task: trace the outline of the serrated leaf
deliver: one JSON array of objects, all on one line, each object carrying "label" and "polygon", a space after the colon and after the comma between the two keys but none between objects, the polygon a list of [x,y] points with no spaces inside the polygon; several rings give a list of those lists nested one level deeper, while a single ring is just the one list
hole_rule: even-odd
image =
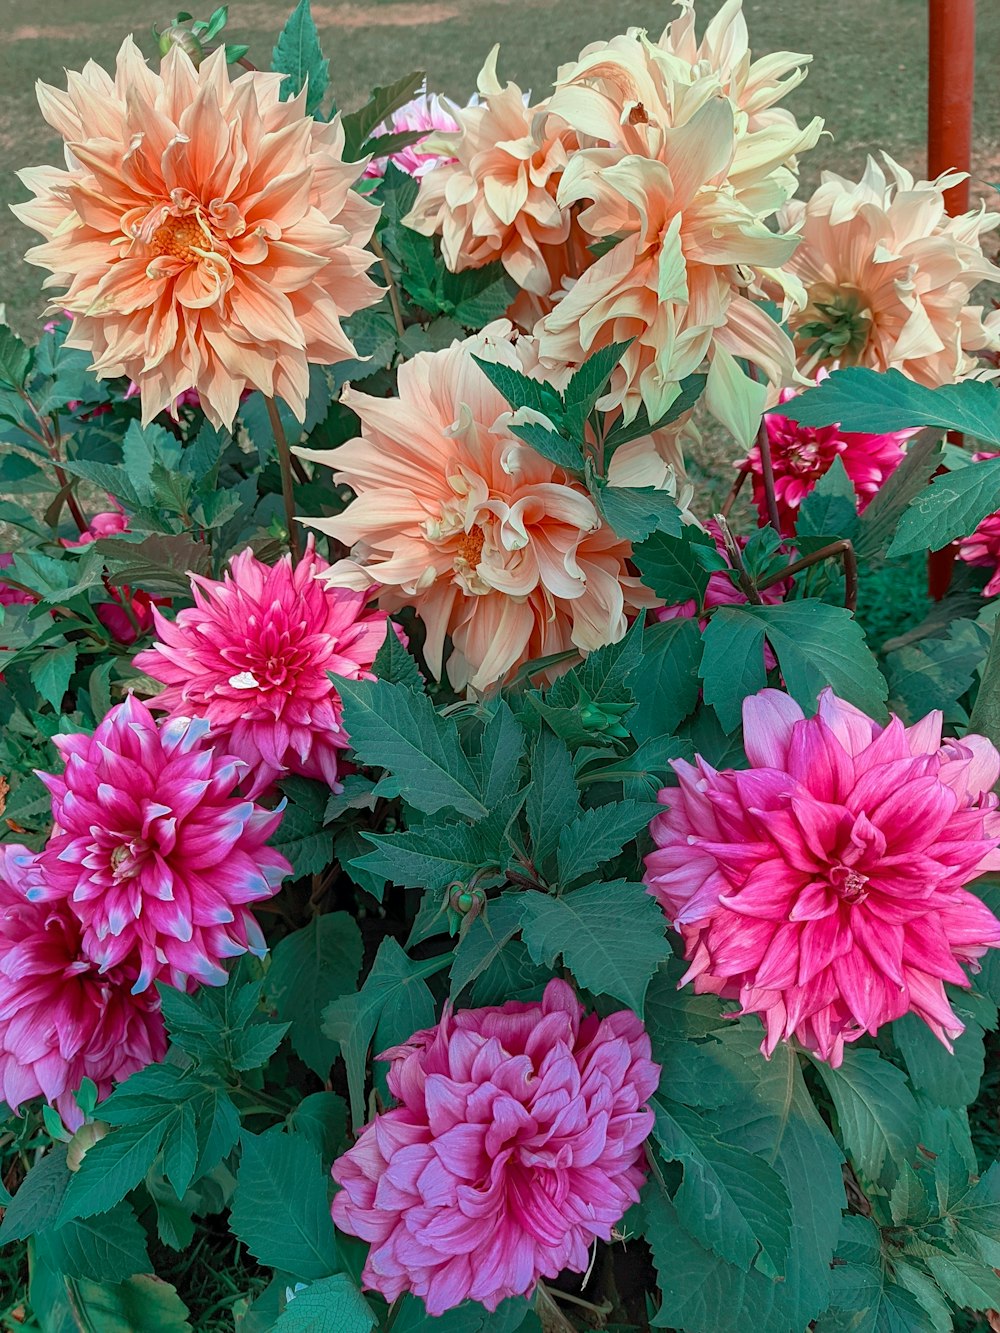
[{"label": "serrated leaf", "polygon": [[329,61],[323,57],[317,30],[311,14],[310,0],[300,0],[282,29],[272,53],[272,71],[286,75],[281,87],[280,96],[283,100],[297,96],[303,88],[307,88],[305,107],[306,115],[314,115],[321,105],[329,83]]},{"label": "serrated leaf", "polygon": [[523,729],[506,702],[501,699],[496,702],[494,711],[483,731],[479,754],[471,758],[483,804],[492,811],[506,798],[518,790],[520,765],[524,755],[526,739]]},{"label": "serrated leaf", "polygon": [[476,819],[489,812],[480,797],[474,773],[460,745],[455,722],[438,714],[431,700],[403,686],[381,681],[339,681],[344,708],[344,724],[361,762],[390,770],[405,800],[424,813],[433,814],[448,807]]},{"label": "serrated leaf", "polygon": [[274,1333],[369,1333],[378,1323],[376,1316],[351,1279],[342,1273],[314,1282],[303,1291],[296,1292],[273,1326]]},{"label": "serrated leaf", "polygon": [[334,1092],[323,1091],[310,1094],[300,1101],[288,1119],[289,1129],[309,1139],[320,1154],[325,1165],[333,1162],[345,1140],[347,1127],[347,1108],[344,1099]]},{"label": "serrated leaf", "polygon": [[953,1055],[915,1014],[907,1014],[892,1025],[892,1035],[903,1057],[914,1088],[942,1106],[964,1107],[976,1098],[984,1067],[983,1029],[967,1014],[962,1012],[962,1003],[953,996],[953,1001],[967,1027],[953,1042]]},{"label": "serrated leaf", "polygon": [[138,1185],[156,1158],[166,1133],[167,1123],[162,1120],[120,1127],[92,1146],[84,1157],[79,1169],[67,1186],[58,1217],[59,1225],[74,1217],[86,1217],[108,1211]]},{"label": "serrated leaf", "polygon": [[75,1219],[62,1226],[42,1233],[38,1238],[39,1247],[43,1246],[46,1260],[68,1277],[104,1283],[121,1283],[137,1274],[149,1272],[150,1264],[145,1233],[131,1207],[123,1201],[98,1218]]},{"label": "serrated leaf", "polygon": [[432,823],[396,834],[380,835],[363,832],[362,837],[376,849],[353,861],[351,866],[405,887],[423,888],[432,893],[456,881],[467,881],[490,861],[490,849],[481,824],[450,823]]},{"label": "serrated leaf", "polygon": [[895,1165],[894,1174],[916,1156],[920,1130],[917,1104],[903,1072],[883,1058],[875,1050],[845,1047],[841,1064],[835,1069],[823,1061],[815,1061],[815,1067],[834,1102],[841,1139],[854,1164],[871,1183],[879,1183],[888,1160]]},{"label": "serrated leaf", "polygon": [[308,925],[281,940],[274,948],[266,981],[266,989],[279,1017],[290,1024],[291,1043],[297,1053],[321,1079],[327,1078],[337,1051],[336,1043],[322,1033],[321,1020],[326,1005],[339,996],[353,991],[361,965],[363,949],[360,930],[352,917],[345,911],[315,917]]},{"label": "serrated leaf", "polygon": [[700,374],[695,374],[686,377],[679,382],[680,392],[666,412],[654,422],[650,424],[645,406],[641,406],[635,418],[629,423],[622,422],[613,428],[605,437],[605,453],[608,458],[615,450],[623,445],[656,432],[671,424],[693,408],[703,392],[707,376]]},{"label": "serrated leaf", "polygon": [[307,1138],[275,1128],[257,1136],[244,1130],[241,1135],[242,1154],[230,1217],[230,1228],[259,1262],[303,1281],[315,1281],[338,1271],[337,1245],[327,1198],[326,1179],[319,1153]]},{"label": "serrated leaf", "polygon": [[816,1333],[913,1333],[926,1327],[924,1310],[914,1296],[904,1287],[890,1280],[882,1263],[878,1229],[870,1218],[850,1214],[843,1218],[841,1236],[831,1277],[831,1306],[815,1323]]},{"label": "serrated leaf", "polygon": [[451,995],[456,997],[477,977],[491,965],[520,928],[524,909],[522,896],[514,894],[506,894],[489,902],[485,911],[473,919],[459,940],[451,970]]},{"label": "serrated leaf", "polygon": [[539,732],[532,754],[531,768],[532,780],[526,803],[526,809],[533,858],[536,869],[545,876],[554,876],[556,872],[555,858],[562,829],[578,816],[580,810],[579,795],[571,758],[565,744],[550,730],[544,729]]},{"label": "serrated leaf", "polygon": [[927,1258],[926,1263],[940,1287],[956,1305],[976,1310],[995,1309],[1000,1307],[1000,1278],[993,1268],[974,1256],[937,1254]]},{"label": "serrated leaf", "polygon": [[573,374],[566,386],[563,396],[565,404],[567,425],[575,436],[582,439],[586,423],[598,400],[605,391],[610,377],[634,339],[630,339],[619,343],[611,343],[593,352]]},{"label": "serrated leaf", "polygon": [[703,651],[701,635],[696,619],[679,618],[652,625],[645,630],[642,661],[643,687],[634,710],[629,719],[629,728],[636,740],[645,741],[671,735],[682,720],[692,713],[697,705],[701,688],[698,671]]},{"label": "serrated leaf", "polygon": [[30,678],[41,696],[59,712],[62,702],[75,668],[77,656],[77,648],[75,644],[67,643],[53,648],[45,648],[32,660],[29,670]]},{"label": "serrated leaf", "polygon": [[559,954],[581,985],[595,993],[615,996],[638,1014],[642,1014],[647,985],[659,965],[671,954],[661,910],[643,885],[617,880],[606,884],[594,883],[559,898],[532,891],[524,895],[523,939],[534,962],[553,966]]},{"label": "serrated leaf", "polygon": [[791,1239],[790,1203],[784,1184],[768,1162],[747,1151],[724,1144],[705,1131],[696,1114],[655,1097],[651,1102],[656,1119],[654,1133],[667,1160],[681,1162],[685,1177],[673,1200],[679,1219],[697,1240],[745,1272],[754,1265],[771,1278],[783,1276]]},{"label": "serrated leaf", "polygon": [[322,1025],[324,1033],[339,1044],[347,1069],[353,1124],[357,1130],[365,1122],[364,1087],[368,1064],[368,1050],[378,1030],[386,1046],[404,1040],[417,1030],[431,1026],[435,1020],[434,1002],[424,978],[441,969],[442,961],[436,958],[417,963],[409,959],[400,946],[391,936],[382,941],[371,970],[360,992],[340,997],[325,1008]]},{"label": "serrated leaf", "polygon": [[0,388],[17,391],[23,387],[31,364],[32,353],[29,347],[6,325],[0,325]]},{"label": "serrated leaf", "polygon": [[982,520],[995,511],[1000,503],[1000,457],[973,463],[966,467],[937,476],[913,499],[903,515],[888,551],[889,557],[900,557],[922,549],[940,550],[955,539],[971,534]]},{"label": "serrated leaf", "polygon": [[982,676],[969,724],[970,733],[984,735],[1000,748],[1000,617],[995,622],[986,661],[982,670]]},{"label": "serrated leaf", "polygon": [[401,641],[392,622],[386,624],[386,637],[375,657],[372,667],[372,673],[379,679],[406,686],[421,694],[426,692],[426,685],[415,660]]},{"label": "serrated leaf", "polygon": [[6,1206],[0,1229],[0,1246],[20,1241],[41,1230],[52,1227],[58,1217],[62,1201],[71,1177],[66,1164],[66,1148],[57,1144],[27,1172],[12,1201]]},{"label": "serrated leaf", "polygon": [[178,1200],[182,1200],[194,1176],[198,1163],[199,1151],[194,1109],[191,1101],[179,1104],[177,1116],[173,1118],[169,1135],[163,1151],[163,1171],[174,1190]]},{"label": "serrated leaf", "polygon": [[682,528],[681,511],[668,491],[650,487],[622,487],[606,485],[593,488],[592,495],[602,515],[615,533],[633,542],[642,542],[656,531],[678,535]]},{"label": "serrated leaf", "polygon": [[76,1282],[74,1289],[73,1313],[66,1304],[66,1323],[46,1326],[54,1333],[75,1333],[80,1326],[80,1317],[86,1321],[83,1327],[106,1333],[135,1333],[139,1330],[154,1330],[158,1333],[192,1333],[192,1327],[188,1320],[188,1311],[173,1285],[154,1276],[138,1275],[123,1283],[113,1285],[83,1281]]},{"label": "serrated leaf", "polygon": [[342,121],[345,137],[344,160],[353,160],[362,154],[369,136],[398,109],[417,95],[425,81],[424,71],[415,71],[404,76],[389,86],[374,88],[369,99],[359,110],[343,116]]},{"label": "serrated leaf", "polygon": [[677,605],[694,600],[696,611],[701,609],[712,571],[707,567],[698,543],[689,538],[658,531],[651,536],[634,550],[633,558],[643,577],[643,582],[669,605]]},{"label": "serrated leaf", "polygon": [[548,418],[555,407],[559,407],[558,395],[546,385],[503,363],[495,362],[473,355],[473,359],[493,385],[514,409],[526,407]]},{"label": "serrated leaf", "polygon": [[583,457],[579,446],[540,422],[531,421],[517,422],[512,420],[509,427],[511,432],[530,446],[545,459],[570,472],[580,472],[583,467]]},{"label": "serrated leaf", "polygon": [[853,538],[858,527],[857,496],[852,482],[845,469],[841,458],[836,456],[828,472],[821,477],[813,490],[806,496],[798,510],[795,526],[796,537],[812,537],[833,540],[837,538]]},{"label": "serrated leaf", "polygon": [[883,483],[860,517],[857,531],[853,538],[858,561],[865,561],[879,557],[885,554],[901,516],[913,498],[922,492],[939,465],[942,453],[942,439],[939,431],[929,430],[923,432],[909,443],[905,458]]},{"label": "serrated leaf", "polygon": [[764,688],[768,681],[764,656],[765,625],[736,608],[723,605],[714,612],[702,634],[703,648],[700,668],[705,703],[714,708],[724,729],[730,733],[741,725],[743,700]]},{"label": "serrated leaf", "polygon": [[626,844],[642,829],[647,827],[653,816],[661,812],[660,806],[627,800],[617,804],[606,804],[585,810],[570,823],[563,827],[559,835],[557,862],[559,879],[565,886],[618,854]]},{"label": "serrated leaf", "polygon": [[245,1072],[261,1068],[275,1052],[289,1029],[289,1023],[264,1023],[254,1025],[244,1031],[233,1034],[229,1040],[229,1058],[232,1068],[238,1072]]}]

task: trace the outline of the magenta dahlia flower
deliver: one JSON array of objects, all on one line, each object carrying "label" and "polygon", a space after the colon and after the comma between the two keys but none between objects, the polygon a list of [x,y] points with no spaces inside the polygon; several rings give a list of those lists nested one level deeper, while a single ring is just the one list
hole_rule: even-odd
[{"label": "magenta dahlia flower", "polygon": [[253,782],[251,796],[266,790],[278,777],[291,772],[337,785],[338,754],[349,742],[341,726],[341,701],[331,677],[373,679],[370,667],[386,636],[387,615],[365,607],[370,594],[330,587],[316,576],[329,567],[315,551],[311,536],[303,559],[294,568],[288,555],[271,567],[259,561],[249,549],[233,558],[222,582],[191,574],[195,606],[181,611],[173,623],[154,610],[158,643],[135,656],[136,666],[167,687],[150,703],[172,714],[205,718],[210,724],[214,741],[245,762]]},{"label": "magenta dahlia flower", "polygon": [[[863,510],[904,457],[903,445],[916,431],[911,429],[881,435],[845,432],[835,425],[820,428],[806,427],[776,412],[769,412],[764,417],[771,449],[776,495],[782,533],[793,536],[801,503],[839,456],[855,489],[859,510]],[[763,524],[769,522],[759,446],[754,445],[743,465],[752,472],[753,497]],[[797,390],[785,389],[779,397],[782,404],[795,397]],[[816,380],[825,378],[827,372],[821,371]]]},{"label": "magenta dahlia flower", "polygon": [[[983,596],[992,597],[1000,595],[1000,509],[983,519],[972,534],[959,542],[957,554],[959,559],[974,566],[992,568],[992,575],[983,590]],[[974,462],[984,461],[1000,456],[996,451],[975,453],[973,457]]]},{"label": "magenta dahlia flower", "polygon": [[182,718],[170,719],[159,728],[147,706],[131,695],[108,713],[94,733],[56,736],[53,742],[67,761],[63,775],[38,774],[51,792],[55,830],[39,859],[45,882],[36,896],[65,896],[83,925],[83,950],[106,972],[138,957],[138,974],[132,989],[139,994],[158,978],[185,989],[191,979],[209,985],[226,984],[225,959],[247,952],[266,953],[264,936],[246,904],[273,896],[291,865],[265,843],[281,820],[281,810],[270,811],[233,794],[245,767],[240,760],[206,744],[207,722]]},{"label": "magenta dahlia flower", "polygon": [[65,1124],[74,1131],[84,1120],[73,1096],[85,1077],[95,1081],[100,1099],[110,1094],[112,1084],[165,1055],[167,1045],[157,992],[131,993],[137,970],[127,963],[102,973],[81,949],[82,926],[63,898],[35,902],[43,877],[38,858],[21,845],[0,845],[0,1097],[14,1112],[26,1101],[40,1095],[57,1108]]},{"label": "magenta dahlia flower", "polygon": [[541,1002],[445,1013],[438,1027],[420,1032],[380,1057],[391,1061],[387,1084],[400,1105],[377,1117],[332,1170],[342,1188],[332,1203],[333,1219],[340,1229],[372,1243],[361,1281],[391,1301],[407,1290],[422,1298],[433,1317],[471,1298],[493,1311],[503,1299],[531,1291],[539,1277],[586,1269],[593,1239],[609,1240],[612,1228],[637,1198],[645,1176],[643,1145],[654,1119],[645,1104],[658,1085],[660,1068],[650,1060],[651,1043],[635,1013],[621,1010],[602,1020],[584,1012],[568,983],[552,979]]},{"label": "magenta dahlia flower", "polygon": [[1000,943],[1000,922],[965,885],[986,870],[1000,868],[1000,816],[991,790],[1000,774],[1000,755],[989,741],[975,734],[942,743],[940,712],[907,729],[895,715],[884,728],[826,689],[815,717],[806,719],[798,705],[782,692],[766,689],[744,703],[744,738],[750,769],[718,772],[703,760],[673,762],[680,788],[662,790],[659,798],[670,807],[650,826],[657,848],[646,859],[646,883],[684,939],[690,966],[684,978],[697,990],[740,1000],[742,1011],[759,1013],[765,1025],[764,1054],[792,1036],[834,1066],[841,1062],[844,1044],[912,1011],[947,1045],[962,1031],[942,984],[969,985],[963,968]]}]

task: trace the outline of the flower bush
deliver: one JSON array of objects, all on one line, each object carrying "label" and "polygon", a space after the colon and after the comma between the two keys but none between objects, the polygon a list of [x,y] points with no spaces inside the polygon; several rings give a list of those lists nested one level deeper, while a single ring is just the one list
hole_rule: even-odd
[{"label": "flower bush", "polygon": [[[48,303],[37,341],[0,329],[0,1231],[15,1327],[306,1333],[578,1333],[923,1332],[1000,1319],[1000,1179],[995,1128],[1000,929],[1000,399],[994,383],[998,326],[976,286],[999,275],[986,251],[995,213],[946,214],[952,172],[931,183],[872,161],[858,184],[831,175],[800,199],[799,164],[822,132],[785,107],[810,58],[790,51],[754,59],[740,0],[726,0],[703,31],[691,0],[657,38],[635,28],[574,52],[534,94],[501,80],[502,54],[485,52],[475,98],[452,104],[414,71],[339,113],[308,0],[300,0],[264,69],[226,39],[226,6],[204,21],[181,13],[146,54],[127,36],[113,75],[93,64],[38,92],[43,115],[66,143],[66,164],[23,173]],[[720,505],[683,457],[703,427],[728,440],[733,488]],[[917,586],[928,549],[955,555],[952,590],[934,603]]]}]

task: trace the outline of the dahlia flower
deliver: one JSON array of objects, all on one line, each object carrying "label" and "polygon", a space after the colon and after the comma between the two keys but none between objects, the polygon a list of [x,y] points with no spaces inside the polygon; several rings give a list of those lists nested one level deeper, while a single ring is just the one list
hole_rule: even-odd
[{"label": "dahlia flower", "polygon": [[[37,600],[34,595],[19,588],[13,586],[0,579],[0,606],[11,605],[31,605]],[[12,552],[0,552],[0,570],[9,568],[13,565],[14,556]]]},{"label": "dahlia flower", "polygon": [[386,636],[386,614],[366,609],[364,594],[327,586],[318,576],[329,568],[310,539],[303,560],[294,568],[288,555],[269,567],[248,550],[233,557],[222,581],[191,574],[195,606],[180,611],[173,623],[153,609],[158,642],[135,657],[135,666],[167,687],[149,704],[174,716],[195,716],[209,723],[213,743],[243,761],[253,783],[250,796],[258,795],[284,774],[295,773],[337,786],[338,754],[349,743],[340,725],[341,701],[330,677],[373,679],[370,667]]},{"label": "dahlia flower", "polygon": [[[801,503],[839,457],[855,489],[859,510],[863,510],[905,456],[903,445],[916,431],[912,429],[884,434],[843,432],[837,424],[820,428],[806,427],[776,412],[770,412],[764,418],[770,444],[778,510],[782,533],[793,536]],[[741,467],[748,467],[752,474],[753,496],[763,525],[769,522],[759,446],[754,445]],[[796,396],[796,390],[781,391],[779,402],[784,403]],[[825,379],[827,372],[820,370],[816,380]]]},{"label": "dahlia flower", "polygon": [[40,1095],[57,1108],[65,1124],[74,1131],[84,1119],[72,1096],[86,1077],[95,1081],[100,1099],[110,1094],[112,1084],[165,1055],[167,1043],[156,992],[131,993],[137,970],[130,960],[103,973],[81,948],[82,926],[64,898],[34,902],[43,878],[38,858],[21,845],[5,844],[0,845],[0,1097],[15,1113],[23,1102]]},{"label": "dahlia flower", "polygon": [[[1000,509],[981,521],[973,533],[958,542],[957,557],[970,565],[992,567],[993,572],[983,591],[984,597],[1000,596]],[[1000,456],[996,451],[974,453],[973,462],[982,461]]]},{"label": "dahlia flower", "polygon": [[399,367],[397,399],[384,399],[346,389],[342,399],[361,417],[362,435],[331,451],[297,450],[302,456],[335,468],[334,481],[351,486],[357,496],[339,516],[307,521],[353,548],[352,557],[336,563],[325,576],[333,586],[352,588],[369,595],[377,588],[380,607],[391,612],[412,604],[426,625],[425,659],[435,678],[441,678],[446,636],[454,643],[447,671],[454,688],[487,689],[529,659],[576,648],[584,653],[621,638],[627,629],[626,612],[648,603],[649,595],[625,567],[632,548],[603,524],[585,488],[509,432],[510,407],[472,359],[473,353],[521,368],[508,324],[500,320],[479,334],[443,350],[419,354]]},{"label": "dahlia flower", "polygon": [[361,1282],[391,1301],[407,1290],[422,1298],[433,1317],[471,1298],[492,1312],[503,1299],[531,1291],[539,1277],[555,1277],[561,1270],[585,1271],[594,1239],[610,1240],[612,1228],[636,1199],[645,1176],[642,1146],[654,1120],[645,1103],[657,1088],[660,1070],[650,1059],[650,1041],[635,1013],[620,1010],[603,1019],[586,1015],[567,982],[551,980],[540,1003],[507,1002],[504,1006],[445,1013],[438,1027],[420,1032],[379,1058],[391,1061],[387,1086],[400,1105],[377,1117],[332,1168],[341,1187],[332,1204],[333,1219],[341,1230],[371,1242]]},{"label": "dahlia flower", "polygon": [[455,161],[448,152],[428,150],[424,140],[434,132],[456,132],[459,128],[457,121],[440,96],[424,92],[393,113],[388,122],[380,127],[380,132],[394,134],[414,132],[423,132],[424,138],[402,148],[386,157],[374,158],[363,171],[366,177],[383,177],[387,165],[390,161],[406,174],[419,179],[439,166]]},{"label": "dahlia flower", "polygon": [[577,136],[562,120],[548,117],[544,101],[532,107],[516,84],[500,85],[496,71],[498,47],[494,47],[478,77],[479,102],[464,108],[450,107],[458,132],[435,135],[423,142],[423,150],[450,156],[423,178],[415,206],[403,222],[424,235],[441,234],[443,258],[450,271],[459,272],[499,261],[528,299],[533,318],[548,308],[564,277],[574,277],[592,258],[569,210],[555,201],[560,178],[578,144]]},{"label": "dahlia flower", "polygon": [[381,291],[365,274],[373,258],[366,249],[378,210],[350,189],[364,168],[342,162],[344,135],[338,119],[328,125],[306,116],[303,97],[280,101],[281,74],[249,72],[231,81],[222,47],[196,67],[178,46],[167,52],[158,75],[148,68],[130,37],[119,50],[115,79],[93,63],[70,77],[67,93],[39,83],[41,113],[67,143],[67,169],[36,167],[19,173],[36,198],[15,208],[17,215],[46,239],[25,257],[52,274],[45,285],[63,290],[52,305],[74,315],[66,346],[91,351],[98,378],[125,376],[139,384],[145,423],[194,388],[210,421],[231,427],[244,388],[282,397],[301,421],[304,416],[309,363],[330,364],[356,355],[340,319],[378,301]]},{"label": "dahlia flower", "polygon": [[1000,214],[981,209],[952,218],[946,213],[944,193],[964,176],[950,172],[933,181],[919,181],[885,154],[885,170],[871,157],[861,181],[854,183],[827,171],[809,201],[790,201],[779,217],[779,226],[800,232],[802,240],[786,267],[804,287],[808,302],[789,319],[801,368],[810,373],[820,366],[862,365],[881,371],[894,368],[930,388],[959,380],[977,369],[973,353],[1000,349],[1000,314],[996,312],[984,319],[982,307],[968,304],[978,283],[1000,279],[1000,270],[983,256],[981,237],[1000,225]]},{"label": "dahlia flower", "polygon": [[148,707],[131,695],[109,712],[93,734],[58,735],[52,740],[66,761],[63,775],[38,774],[51,793],[55,829],[40,858],[44,882],[38,896],[64,896],[83,925],[83,948],[105,974],[136,957],[139,971],[132,990],[140,994],[157,978],[184,989],[191,979],[208,985],[226,984],[224,960],[248,951],[262,954],[267,950],[260,928],[246,905],[272,896],[291,867],[282,855],[264,845],[281,820],[281,810],[269,811],[233,794],[245,766],[240,760],[205,744],[208,722],[174,717],[158,728]]},{"label": "dahlia flower", "polygon": [[673,761],[680,785],[659,795],[670,808],[651,823],[656,849],[646,858],[646,884],[682,935],[694,989],[740,1000],[742,1013],[759,1013],[765,1026],[764,1054],[791,1037],[835,1066],[842,1061],[844,1045],[912,1011],[947,1045],[964,1030],[946,998],[943,982],[968,986],[963,968],[1000,943],[1000,922],[965,885],[985,871],[1000,868],[1000,816],[992,789],[1000,773],[1000,753],[981,735],[942,742],[940,712],[909,728],[895,715],[884,728],[825,689],[816,716],[806,719],[798,705],[780,691],[765,690],[744,703],[744,737],[750,770],[718,772],[699,757],[694,765]]}]

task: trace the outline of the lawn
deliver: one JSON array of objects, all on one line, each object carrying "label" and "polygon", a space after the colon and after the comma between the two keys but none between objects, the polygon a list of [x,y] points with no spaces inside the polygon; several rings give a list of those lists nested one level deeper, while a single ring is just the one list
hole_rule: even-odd
[{"label": "lawn", "polygon": [[[341,105],[355,104],[373,83],[389,81],[414,68],[426,69],[430,85],[462,100],[472,91],[477,69],[493,42],[502,42],[501,72],[542,96],[560,63],[572,58],[584,44],[633,24],[658,32],[674,10],[662,0],[388,0],[315,0],[313,8],[331,62],[334,87]],[[807,188],[824,167],[856,172],[868,151],[884,148],[919,172],[924,166],[926,51],[926,5],[923,0],[748,0],[745,7],[757,51],[785,48],[816,54],[809,78],[789,101],[801,119],[823,112],[830,134],[803,165]],[[156,0],[49,0],[36,23],[21,0],[3,0],[4,39],[0,47],[0,86],[4,91],[4,113],[0,136],[0,201],[6,204],[24,196],[12,172],[22,166],[58,160],[58,143],[38,114],[32,85],[37,77],[61,84],[63,67],[78,68],[89,58],[108,64],[125,33],[133,31],[145,50],[153,53],[152,24],[165,22],[172,10]],[[976,176],[984,183],[1000,178],[1000,98],[996,94],[995,71],[1000,62],[1000,4],[979,5]],[[0,300],[6,300],[9,321],[29,335],[40,308],[40,272],[17,265],[32,235],[11,219],[0,232]],[[291,0],[238,0],[230,6],[232,37],[250,44],[252,60],[264,66]],[[698,9],[707,18],[723,0],[703,0]]]}]

